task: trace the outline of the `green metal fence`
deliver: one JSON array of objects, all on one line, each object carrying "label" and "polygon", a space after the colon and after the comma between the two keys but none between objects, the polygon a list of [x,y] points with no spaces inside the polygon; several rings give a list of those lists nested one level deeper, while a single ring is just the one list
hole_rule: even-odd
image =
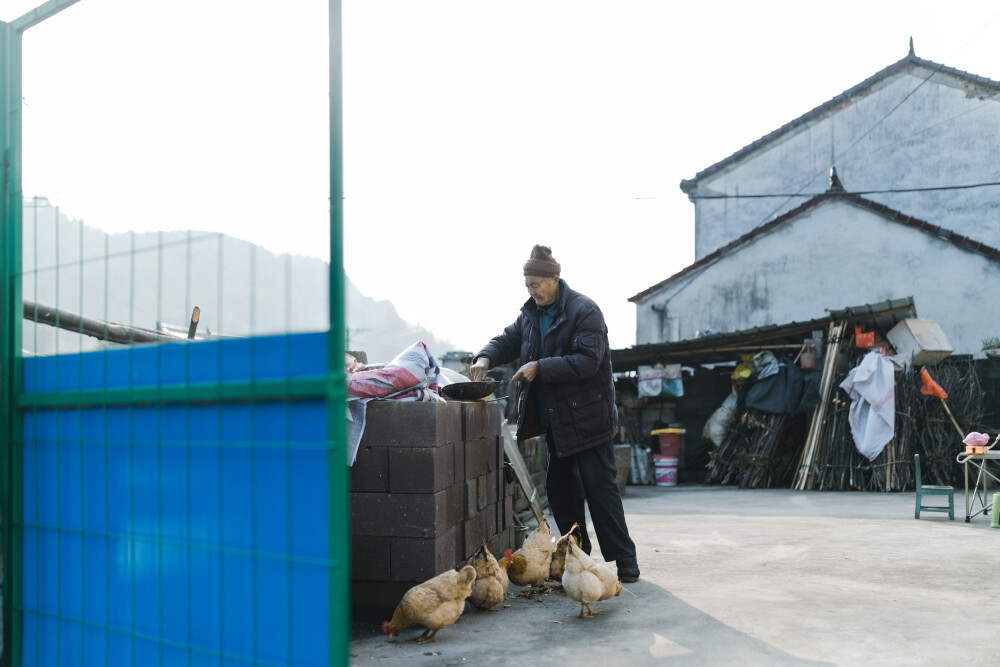
[{"label": "green metal fence", "polygon": [[[3,300],[0,328],[0,404],[3,534],[3,664],[346,664],[349,632],[348,528],[343,319],[340,2],[330,1],[330,264],[319,285],[315,271],[218,233],[188,232],[102,235],[36,197],[25,201],[21,187],[21,54],[23,33],[77,1],[53,0],[0,28],[2,135],[5,171],[0,260]],[[326,333],[307,333],[293,316],[300,293],[321,293],[328,290]],[[178,303],[187,314],[198,301],[201,319],[177,322]],[[189,326],[188,337],[170,328],[164,320]],[[215,330],[201,341],[209,322]]]}]

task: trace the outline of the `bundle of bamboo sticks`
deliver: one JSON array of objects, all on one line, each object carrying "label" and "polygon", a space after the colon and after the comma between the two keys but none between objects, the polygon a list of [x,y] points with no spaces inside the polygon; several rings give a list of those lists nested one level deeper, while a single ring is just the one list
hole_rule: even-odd
[{"label": "bundle of bamboo sticks", "polygon": [[[914,454],[920,453],[923,477],[930,484],[959,485],[963,469],[953,460],[961,445],[955,427],[941,402],[920,393],[921,382],[918,367],[896,373],[895,398],[896,423],[894,437],[872,462],[857,452],[848,421],[850,401],[842,390],[832,395],[827,406],[820,444],[814,463],[814,488],[820,490],[899,491],[912,490],[914,483]],[[934,367],[934,378],[949,394],[948,402],[955,419],[964,431],[985,430],[982,421],[985,414],[982,390],[971,359],[946,360]],[[836,387],[867,351],[849,347],[841,347],[841,358],[849,362],[840,366],[834,381]]]},{"label": "bundle of bamboo sticks", "polygon": [[768,413],[749,408],[735,415],[725,438],[712,458],[707,484],[738,485],[744,488],[770,488],[787,486],[790,481],[803,439],[804,421],[787,415]]},{"label": "bundle of bamboo sticks", "polygon": [[[962,468],[954,460],[962,444],[955,427],[964,432],[986,431],[984,393],[970,357],[950,358],[932,367],[934,380],[948,393],[947,406],[938,399],[921,394],[920,368],[911,368],[896,373],[895,401],[896,420],[894,437],[872,462],[857,452],[849,423],[850,399],[839,386],[870,350],[856,347],[844,323],[832,323],[829,328],[820,383],[820,403],[814,411],[807,433],[797,434],[788,418],[747,409],[736,415],[722,444],[712,455],[707,484],[738,484],[746,488],[774,487],[791,484],[794,489],[881,491],[905,491],[914,488],[914,455],[919,452],[925,484],[962,485]],[[783,464],[793,452],[797,466]]]},{"label": "bundle of bamboo sticks", "polygon": [[[923,478],[927,484],[961,485],[962,481],[962,468],[955,460],[955,456],[964,447],[942,402],[921,394],[919,390],[921,385],[918,369],[914,369],[906,379],[901,378],[897,384],[896,437],[909,443],[908,460],[912,474],[913,453],[920,453]],[[990,428],[983,423],[986,413],[983,390],[971,358],[948,359],[932,368],[934,379],[948,394],[947,404],[960,429],[966,433],[973,431],[985,431]],[[912,488],[912,477],[907,477],[908,488]]]}]

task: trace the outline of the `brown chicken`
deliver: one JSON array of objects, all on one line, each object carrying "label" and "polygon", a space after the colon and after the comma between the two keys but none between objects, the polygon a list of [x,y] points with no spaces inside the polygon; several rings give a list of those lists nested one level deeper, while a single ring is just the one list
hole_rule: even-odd
[{"label": "brown chicken", "polygon": [[474,567],[476,571],[476,579],[472,586],[472,592],[468,600],[476,606],[485,610],[493,610],[503,599],[509,583],[507,568],[512,560],[511,552],[509,548],[498,562],[489,550],[484,541],[483,547],[469,559],[468,564]]},{"label": "brown chicken", "polygon": [[412,638],[419,643],[434,642],[438,631],[455,623],[463,612],[466,599],[470,596],[473,582],[476,576],[476,570],[469,564],[459,570],[449,570],[426,581],[408,590],[396,608],[391,620],[383,622],[382,631],[390,638],[398,636],[400,630],[415,625],[423,625],[426,629],[422,635]]},{"label": "brown chicken", "polygon": [[574,523],[567,533],[556,542],[551,561],[550,568],[549,578],[560,583],[564,572],[565,559],[571,541],[580,547],[581,541],[581,532],[578,524]]},{"label": "brown chicken", "polygon": [[589,618],[602,613],[601,611],[592,611],[590,605],[596,602],[620,595],[622,586],[615,573],[604,565],[597,563],[575,544],[571,544],[566,557],[565,570],[562,579],[563,587],[570,598],[581,603],[579,618]]},{"label": "brown chicken", "polygon": [[543,584],[549,575],[552,552],[552,543],[550,531],[547,521],[543,515],[540,520],[539,525],[527,538],[520,549],[513,553],[512,562],[507,571],[511,582],[519,586],[532,586],[527,592],[518,594],[530,597],[535,593],[544,591]]}]

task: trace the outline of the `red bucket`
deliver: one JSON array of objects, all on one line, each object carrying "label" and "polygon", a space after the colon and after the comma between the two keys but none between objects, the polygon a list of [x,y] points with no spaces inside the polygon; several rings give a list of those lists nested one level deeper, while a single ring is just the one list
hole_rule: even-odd
[{"label": "red bucket", "polygon": [[676,458],[680,458],[681,454],[683,437],[686,429],[678,428],[668,428],[651,431],[651,434],[658,436],[660,455]]}]

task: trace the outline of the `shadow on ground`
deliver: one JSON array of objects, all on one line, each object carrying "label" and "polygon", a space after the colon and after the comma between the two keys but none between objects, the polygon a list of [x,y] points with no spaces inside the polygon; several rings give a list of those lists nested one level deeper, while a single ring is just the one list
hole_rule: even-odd
[{"label": "shadow on ground", "polygon": [[727,626],[652,583],[643,580],[625,587],[620,597],[593,606],[604,613],[594,618],[577,618],[579,604],[568,598],[557,584],[532,601],[518,596],[512,587],[500,611],[484,612],[469,606],[455,625],[439,633],[437,642],[420,645],[408,640],[421,634],[421,628],[412,628],[390,641],[374,626],[355,626],[356,637],[351,641],[351,665],[378,663],[414,665],[488,665],[509,663],[552,664],[654,664],[689,665],[723,664],[812,665],[829,664],[797,658],[758,639]]}]

